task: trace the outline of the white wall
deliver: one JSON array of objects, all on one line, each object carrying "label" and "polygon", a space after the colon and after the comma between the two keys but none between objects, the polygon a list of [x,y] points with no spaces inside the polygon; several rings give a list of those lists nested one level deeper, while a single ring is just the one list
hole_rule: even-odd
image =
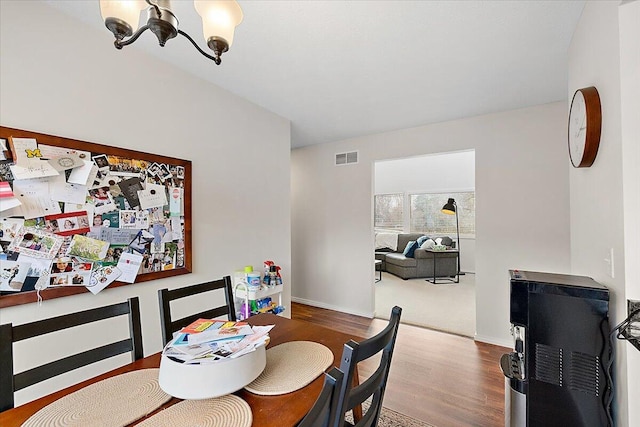
[{"label": "white wall", "polygon": [[415,193],[420,192],[440,192],[473,191],[475,184],[475,153],[471,151],[462,151],[433,154],[400,159],[384,160],[375,162],[375,194],[385,194],[403,192]]},{"label": "white wall", "polygon": [[[568,97],[572,96],[576,89],[594,85],[599,91],[602,108],[602,133],[597,156],[592,168],[570,169],[571,219],[571,261],[573,273],[592,277],[610,290],[610,315],[612,327],[626,317],[624,229],[623,198],[620,69],[620,53],[618,11],[619,2],[593,1],[586,4],[569,48],[569,66]],[[616,407],[616,425],[623,426],[629,425],[627,391],[627,344],[616,341],[616,370],[615,374],[617,402]],[[611,249],[614,253],[614,270],[612,274],[608,260]]]},{"label": "white wall", "polygon": [[[1,309],[0,322],[21,323],[77,310],[119,302],[137,294],[141,299],[145,355],[161,350],[157,289],[165,287],[176,287],[222,277],[247,264],[261,267],[264,260],[272,259],[282,266],[285,280],[290,279],[290,125],[288,121],[210,84],[139,52],[134,46],[118,51],[113,46],[111,33],[90,28],[39,1],[1,1],[0,50],[2,54],[0,73],[0,116],[2,125],[193,160],[193,274],[105,290],[97,296],[86,294],[8,308]],[[94,366],[18,394],[18,403],[96,373],[99,367]],[[48,353],[65,352],[59,341],[38,346],[17,346],[18,369]],[[74,335],[74,344],[85,345],[97,337],[89,330]],[[290,292],[287,284],[283,302],[289,307]],[[265,173],[263,164],[280,165]],[[193,61],[207,61],[194,51]],[[216,65],[210,62],[211,72],[216,72]]]},{"label": "white wall", "polygon": [[[484,341],[509,345],[509,269],[540,270],[563,273],[569,273],[569,202],[566,139],[566,102],[560,102],[529,108],[498,113],[292,150],[292,232],[293,300],[364,315],[373,315],[373,286],[374,282],[372,220],[373,169],[375,161],[436,153],[475,149],[476,158],[476,238],[477,338]],[[333,166],[335,153],[359,150],[359,164],[337,167]],[[509,210],[495,208],[506,203]]]},{"label": "white wall", "polygon": [[[403,222],[405,233],[410,231],[410,215],[408,195],[418,193],[449,193],[469,191],[475,191],[475,151],[465,151],[433,154],[400,159],[377,161],[374,168],[374,194],[385,194],[402,193],[406,196]],[[461,272],[475,272],[475,236],[469,236],[461,235],[460,240]]]},{"label": "white wall", "polygon": [[[637,263],[640,258],[640,167],[640,145],[638,139],[640,130],[640,0],[622,5],[619,9],[620,30],[621,94],[623,192],[624,202],[624,223],[625,259],[629,261],[625,262],[625,290],[627,299],[640,300],[640,270]],[[626,343],[627,359],[627,378],[640,379],[640,352],[629,343]],[[640,402],[640,381],[628,381],[628,391],[627,402]],[[629,405],[629,425],[640,425],[640,405]]]}]

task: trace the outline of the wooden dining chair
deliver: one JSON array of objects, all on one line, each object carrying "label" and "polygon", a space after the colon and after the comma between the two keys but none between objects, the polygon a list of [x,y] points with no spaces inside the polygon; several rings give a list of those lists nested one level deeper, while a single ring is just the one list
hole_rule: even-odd
[{"label": "wooden dining chair", "polygon": [[[395,306],[392,310],[388,325],[378,334],[359,343],[352,339],[344,345],[340,368],[344,374],[334,426],[372,427],[377,425],[387,381],[402,311],[401,307]],[[380,362],[375,372],[360,385],[357,375],[357,364],[375,355],[380,355]],[[359,411],[363,403],[370,399],[370,406],[361,418]],[[345,414],[349,411],[353,411],[354,424],[345,421]]]},{"label": "wooden dining chair", "polygon": [[[99,361],[113,357],[131,351],[132,361],[143,358],[143,351],[139,301],[136,296],[126,301],[121,303],[95,308],[15,326],[11,323],[0,325],[0,412],[14,407],[14,396],[15,392],[56,376]],[[129,338],[71,355],[18,373],[14,373],[13,343],[50,333],[63,330],[98,321],[124,315],[128,315],[129,325]]]},{"label": "wooden dining chair", "polygon": [[[189,286],[170,290],[166,288],[158,291],[160,311],[163,344],[165,345],[173,338],[173,333],[188,325],[199,318],[204,318],[211,319],[226,315],[229,321],[235,321],[236,317],[232,284],[230,276],[226,276],[221,279],[213,281]],[[226,304],[222,305],[174,320],[172,320],[170,303],[172,301],[215,290],[220,290],[224,291]]]},{"label": "wooden dining chair", "polygon": [[333,367],[325,376],[323,387],[316,401],[311,409],[296,427],[333,427],[335,421],[335,417],[338,406],[339,393],[344,375],[338,368]]}]

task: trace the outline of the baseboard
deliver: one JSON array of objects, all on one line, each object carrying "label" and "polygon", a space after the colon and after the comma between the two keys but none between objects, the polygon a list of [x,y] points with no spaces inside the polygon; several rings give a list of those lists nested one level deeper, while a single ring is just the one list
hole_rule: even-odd
[{"label": "baseboard", "polygon": [[345,307],[335,306],[316,301],[299,298],[291,296],[291,301],[298,303],[315,307],[327,309],[340,312],[354,315],[369,318],[371,319],[375,317],[373,312],[361,312],[355,311]]},{"label": "baseboard", "polygon": [[474,338],[475,341],[477,341],[489,344],[500,346],[502,347],[513,348],[513,344],[514,345],[512,341],[505,341],[500,339],[496,339],[493,337],[489,337],[476,334]]}]

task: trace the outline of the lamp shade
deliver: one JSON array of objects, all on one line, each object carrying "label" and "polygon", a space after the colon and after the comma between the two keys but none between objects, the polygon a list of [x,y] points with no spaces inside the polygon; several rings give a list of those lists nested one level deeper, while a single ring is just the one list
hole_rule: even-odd
[{"label": "lamp shade", "polygon": [[456,214],[456,203],[454,199],[453,198],[449,198],[447,203],[442,207],[441,212],[445,214],[452,215]]},{"label": "lamp shade", "polygon": [[230,48],[232,44],[234,35],[235,27],[241,23],[243,18],[243,13],[238,3],[234,0],[195,0],[194,5],[196,10],[202,19],[204,37],[207,42],[213,38],[219,38],[224,39]]},{"label": "lamp shade", "polygon": [[102,17],[105,22],[110,18],[119,20],[127,24],[130,28],[131,33],[135,32],[138,28],[139,25],[140,13],[146,6],[145,2],[141,0],[100,0],[100,8]]}]

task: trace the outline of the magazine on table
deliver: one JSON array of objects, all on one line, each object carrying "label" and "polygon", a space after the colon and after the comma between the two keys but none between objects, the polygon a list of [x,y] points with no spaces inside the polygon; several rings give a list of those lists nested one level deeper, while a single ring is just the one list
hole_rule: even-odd
[{"label": "magazine on table", "polygon": [[221,339],[248,335],[253,334],[253,329],[248,323],[244,322],[222,321],[215,321],[213,324],[201,332],[189,334],[188,337],[189,344],[194,344]]},{"label": "magazine on table", "polygon": [[[169,342],[163,351],[164,355],[177,362],[191,364],[203,364],[212,363],[229,358],[235,358],[254,351],[258,347],[268,344],[269,340],[268,332],[276,325],[260,326],[252,327],[245,322],[236,322],[214,321],[215,323],[207,328],[203,332],[191,333],[184,333],[185,328],[177,333],[173,340]],[[210,332],[217,331],[219,333],[205,335],[205,332],[214,327]],[[220,333],[220,330],[235,329],[227,332]],[[242,335],[233,335],[241,330]],[[200,326],[205,323],[196,321]]]}]

